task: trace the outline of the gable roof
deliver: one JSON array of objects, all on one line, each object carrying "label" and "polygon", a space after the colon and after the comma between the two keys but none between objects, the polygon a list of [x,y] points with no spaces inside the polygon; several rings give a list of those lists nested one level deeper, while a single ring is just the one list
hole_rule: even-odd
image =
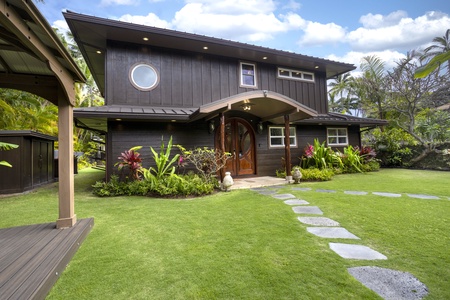
[{"label": "gable roof", "polygon": [[[73,94],[73,81],[84,82],[85,77],[47,21],[31,1],[15,0],[9,0],[0,4],[0,88],[9,88],[27,91],[40,96],[57,105],[60,98],[58,94],[58,87],[62,87],[63,92]],[[74,98],[67,95],[66,98]]]},{"label": "gable roof", "polygon": [[105,83],[105,56],[108,40],[187,51],[236,58],[256,62],[260,62],[315,72],[325,72],[328,79],[357,68],[353,65],[300,54],[216,38],[166,29],[135,24],[80,14],[68,11],[63,14],[99,88],[100,92],[104,95]]}]

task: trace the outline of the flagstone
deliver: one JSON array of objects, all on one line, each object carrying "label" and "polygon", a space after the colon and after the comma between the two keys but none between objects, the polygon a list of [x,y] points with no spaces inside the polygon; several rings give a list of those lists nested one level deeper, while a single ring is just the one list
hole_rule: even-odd
[{"label": "flagstone", "polygon": [[347,259],[371,260],[386,260],[387,257],[380,253],[374,250],[369,247],[361,245],[350,244],[336,243],[329,243],[330,249],[337,253],[340,256]]},{"label": "flagstone", "polygon": [[329,218],[323,217],[298,217],[298,220],[303,223],[308,225],[325,226],[340,226],[339,222],[336,221]]},{"label": "flagstone", "polygon": [[295,206],[297,207],[292,207],[293,211],[298,214],[317,214],[321,215],[324,213],[316,206]]},{"label": "flagstone", "polygon": [[297,199],[290,199],[292,200],[288,200],[284,201],[285,204],[290,205],[307,205],[310,203],[305,200]]},{"label": "flagstone", "polygon": [[325,238],[334,238],[353,239],[360,239],[360,238],[351,233],[346,229],[341,227],[309,227],[308,226],[307,231],[317,236]]}]

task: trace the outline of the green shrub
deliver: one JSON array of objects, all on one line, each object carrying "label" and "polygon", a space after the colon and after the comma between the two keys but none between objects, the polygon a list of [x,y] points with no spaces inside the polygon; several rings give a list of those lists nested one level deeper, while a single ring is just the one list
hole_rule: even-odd
[{"label": "green shrub", "polygon": [[361,170],[364,172],[371,172],[378,171],[380,168],[380,164],[379,162],[375,160],[372,160],[367,162],[363,164],[362,163]]},{"label": "green shrub", "polygon": [[301,181],[327,181],[331,180],[334,174],[333,170],[331,169],[321,169],[323,170],[316,168],[311,168],[307,169],[301,169],[302,177]]}]

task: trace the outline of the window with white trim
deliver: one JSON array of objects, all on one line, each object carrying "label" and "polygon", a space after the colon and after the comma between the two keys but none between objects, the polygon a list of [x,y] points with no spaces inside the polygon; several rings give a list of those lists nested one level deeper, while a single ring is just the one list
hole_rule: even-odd
[{"label": "window with white trim", "polygon": [[[271,148],[284,147],[285,145],[285,127],[281,126],[270,126],[268,131],[269,135],[269,147]],[[290,146],[292,147],[297,147],[296,128],[294,127],[290,127],[289,137],[290,141]]]},{"label": "window with white trim", "polygon": [[159,81],[159,76],[157,71],[152,65],[145,63],[137,63],[130,68],[129,75],[130,81],[135,88],[139,90],[146,91],[150,91],[158,85]]},{"label": "window with white trim", "polygon": [[327,144],[330,146],[347,146],[348,144],[348,133],[347,128],[327,128]]},{"label": "window with white trim", "polygon": [[255,88],[257,87],[256,76],[256,65],[254,64],[247,63],[241,62],[240,65],[240,85],[243,87],[248,87]]},{"label": "window with white trim", "polygon": [[303,71],[290,69],[282,68],[278,68],[277,78],[298,80],[314,82],[314,73],[307,72]]}]

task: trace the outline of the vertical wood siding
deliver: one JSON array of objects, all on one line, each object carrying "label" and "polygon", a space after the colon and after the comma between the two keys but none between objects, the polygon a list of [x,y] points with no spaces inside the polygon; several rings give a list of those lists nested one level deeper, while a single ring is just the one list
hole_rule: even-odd
[{"label": "vertical wood siding", "polygon": [[[108,42],[107,74],[106,91],[107,104],[171,107],[196,107],[241,93],[253,90],[254,89],[240,87],[239,68],[240,60],[230,58],[150,47],[112,42]],[[326,81],[324,73],[315,73],[315,83],[277,78],[277,68],[283,66],[256,63],[257,89],[273,91],[282,94],[316,110],[320,113],[326,113],[327,106]],[[141,91],[132,86],[129,80],[129,72],[131,67],[137,63],[149,63],[159,71],[160,81],[157,87],[150,91]]]}]

